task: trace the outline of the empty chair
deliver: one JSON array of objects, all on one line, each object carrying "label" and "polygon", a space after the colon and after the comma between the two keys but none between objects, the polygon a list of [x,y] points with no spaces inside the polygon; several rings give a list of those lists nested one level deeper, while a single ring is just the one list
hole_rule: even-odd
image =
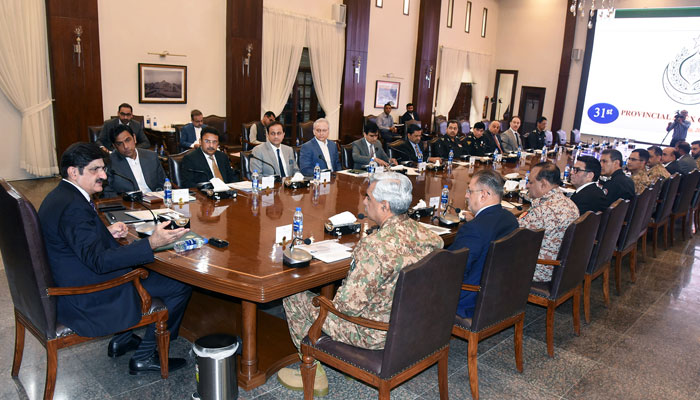
[{"label": "empty chair", "polygon": [[565,145],[567,141],[566,133],[567,132],[563,130],[559,130],[557,131],[558,139],[558,143],[561,145]]},{"label": "empty chair", "polygon": [[242,151],[246,151],[251,150],[253,146],[250,142],[249,140],[250,130],[252,126],[256,123],[256,121],[252,121],[247,123],[242,123],[241,126],[242,130],[240,139],[242,147]]},{"label": "empty chair", "polygon": [[545,131],[545,142],[548,147],[552,145],[553,141],[553,135],[551,131],[550,130],[546,130],[548,131]]},{"label": "empty chair", "polygon": [[546,320],[546,332],[547,350],[550,357],[554,356],[553,336],[555,308],[570,298],[573,298],[573,322],[575,334],[580,335],[580,300],[582,283],[592,250],[600,219],[600,214],[593,214],[590,210],[573,222],[567,229],[564,235],[556,261],[539,259],[537,263],[554,265],[551,282],[532,282],[528,302],[547,307]]},{"label": "empty chair", "polygon": [[653,257],[657,257],[658,235],[658,231],[662,226],[664,229],[664,249],[668,249],[668,225],[671,213],[681,180],[681,175],[676,173],[664,181],[661,187],[657,204],[647,227],[647,233],[650,228],[653,232],[652,239],[652,247]]},{"label": "empty chair", "polygon": [[181,179],[181,164],[184,157],[192,151],[194,151],[193,149],[189,149],[177,154],[171,155],[168,157],[169,173],[170,179],[175,186],[182,188]]},{"label": "empty chair", "polygon": [[615,262],[615,280],[617,293],[620,294],[621,290],[621,270],[622,258],[628,254],[630,255],[630,278],[632,282],[636,282],[636,258],[638,237],[643,225],[647,225],[644,220],[644,216],[649,205],[649,200],[654,194],[652,187],[647,187],[641,194],[635,195],[630,204],[627,214],[626,220],[617,242],[617,246],[614,252]]},{"label": "empty chair", "polygon": [[348,144],[346,145],[341,145],[341,153],[340,151],[341,159],[341,165],[343,169],[354,169],[354,162],[352,154],[352,144]]},{"label": "empty chair", "polygon": [[648,186],[653,190],[653,194],[649,198],[645,213],[642,216],[643,220],[642,225],[638,234],[638,242],[641,238],[642,252],[642,257],[646,262],[647,235],[649,223],[651,222],[652,216],[657,207],[658,201],[662,190],[664,180],[658,179]]},{"label": "empty chair", "polygon": [[[447,399],[447,359],[452,327],[459,297],[461,283],[468,256],[468,249],[462,249],[457,251],[437,250],[416,263],[401,270],[397,280],[389,323],[374,321],[359,317],[351,317],[337,311],[329,299],[319,296],[314,299],[314,304],[320,305],[320,314],[301,343],[302,361],[301,371],[304,387],[304,398],[309,400],[313,398],[315,359],[378,388],[380,399],[389,399],[391,389],[438,362],[438,379],[441,399]],[[387,331],[385,347],[381,350],[368,350],[335,341],[320,331],[329,312],[341,318],[362,326]]]},{"label": "empty chair", "polygon": [[456,316],[452,334],[468,341],[468,366],[470,387],[473,399],[478,400],[478,383],[477,360],[478,342],[509,327],[514,326],[515,357],[517,370],[522,372],[522,350],[524,318],[530,284],[533,278],[540,246],[544,236],[544,230],[535,231],[519,228],[508,235],[491,243],[482,272],[480,286],[462,284],[462,290],[478,291],[473,318],[463,318]]},{"label": "empty chair", "polygon": [[390,159],[393,158],[398,159],[397,155],[401,154],[401,150],[394,150],[402,145],[407,141],[400,139],[393,142],[389,143],[387,147],[388,149],[388,156]]},{"label": "empty chair", "polygon": [[313,125],[314,121],[309,121],[305,122],[298,123],[298,135],[299,143],[302,144],[314,138],[313,129]]},{"label": "empty chair", "polygon": [[673,207],[670,217],[669,226],[670,224],[670,240],[672,246],[673,244],[675,223],[676,219],[682,218],[681,231],[683,240],[686,240],[686,232],[689,227],[689,221],[690,205],[694,195],[700,179],[700,171],[694,170],[687,175],[682,176],[681,182],[679,186],[679,193],[676,202]]},{"label": "empty chair", "polygon": [[580,142],[581,141],[581,137],[580,130],[576,129],[573,129],[571,132],[571,144],[576,144]]},{"label": "empty chair", "polygon": [[250,170],[250,156],[252,153],[252,151],[240,151],[240,167],[241,179],[245,179],[249,180],[251,171]]},{"label": "empty chair", "polygon": [[603,274],[603,292],[606,308],[610,302],[609,289],[609,280],[610,264],[615,246],[616,241],[619,236],[622,229],[624,220],[629,204],[629,200],[618,199],[603,212],[596,237],[596,241],[594,245],[584,277],[584,315],[586,323],[590,322],[590,293],[592,280]]},{"label": "empty chair", "polygon": [[169,333],[167,329],[168,310],[160,299],[151,297],[141,284],[139,279],[144,279],[149,275],[145,269],[138,268],[118,278],[94,285],[78,287],[55,287],[45,249],[39,220],[35,209],[27,199],[4,180],[0,178],[0,205],[3,211],[0,215],[0,250],[14,307],[16,331],[14,358],[11,375],[16,378],[19,372],[23,355],[25,332],[27,328],[46,349],[46,379],[43,399],[53,399],[58,363],[57,350],[93,339],[79,336],[58,321],[56,296],[90,293],[108,289],[124,284],[133,284],[142,302],[142,318],[132,329],[156,322],[156,334],[160,353],[161,375],[164,380],[168,375]]}]

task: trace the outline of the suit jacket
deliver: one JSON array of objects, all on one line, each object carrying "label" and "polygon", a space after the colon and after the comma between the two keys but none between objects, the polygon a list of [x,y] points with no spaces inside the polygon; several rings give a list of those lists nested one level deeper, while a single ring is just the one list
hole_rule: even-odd
[{"label": "suit jacket", "polygon": [[[206,159],[203,151],[200,147],[183,157],[181,167],[181,175],[182,187],[187,188],[194,187],[198,183],[208,181],[214,177],[210,167]],[[225,183],[231,183],[239,180],[237,172],[232,169],[230,162],[226,154],[217,150],[214,156]]]},{"label": "suit jacket", "polygon": [[602,189],[600,189],[596,183],[588,185],[578,192],[571,195],[571,199],[577,206],[581,215],[588,211],[596,212],[605,210],[608,204],[606,196]]},{"label": "suit jacket", "polygon": [[414,120],[418,120],[417,115],[414,110],[413,114],[408,112],[407,110],[400,118],[399,120],[401,124],[405,124],[407,121]]},{"label": "suit jacket", "polygon": [[[103,282],[120,276],[130,271],[132,266],[153,262],[154,256],[147,239],[138,240],[124,246],[118,244],[82,193],[69,182],[61,181],[56,188],[49,193],[42,203],[38,213],[50,266],[56,286],[67,287],[89,285]],[[141,319],[141,302],[132,284],[125,284],[107,290],[89,294],[57,297],[57,309],[58,321],[75,331],[79,335],[89,337],[103,336],[129,328]]]},{"label": "suit jacket", "polygon": [[[180,134],[180,151],[184,151],[190,148],[195,141],[197,140],[196,136],[195,129],[192,123],[188,123],[181,129]],[[202,128],[207,127],[203,123]]]},{"label": "suit jacket", "polygon": [[[108,178],[108,186],[104,187],[103,197],[114,197],[119,193],[138,190],[136,179],[125,157],[121,155],[118,151],[113,151],[110,155],[110,166],[107,174]],[[156,153],[150,150],[142,149],[136,149],[144,178],[149,188],[154,191],[162,190],[166,176],[161,164]],[[131,179],[131,182],[115,174],[114,171]]]},{"label": "suit jacket", "polygon": [[692,170],[697,168],[696,164],[695,159],[693,159],[691,155],[687,154],[679,158],[677,161],[680,172],[685,175],[691,172]]},{"label": "suit jacket", "polygon": [[[262,176],[276,175],[281,176],[276,150],[273,149],[271,144],[267,143],[263,143],[253,148],[252,155],[259,158],[272,165],[272,167],[254,158],[250,157],[250,162],[249,173],[257,169]],[[281,144],[281,158],[286,167],[287,171],[286,176],[293,176],[295,172],[299,171],[294,155],[294,150],[287,145]]]},{"label": "suit jacket", "polygon": [[[321,169],[327,169],[329,168],[324,158],[320,147],[318,141],[314,138],[303,144],[300,150],[299,163],[299,167],[303,175],[308,176],[312,176],[315,165],[318,163]],[[342,170],[337,147],[334,141],[327,139],[328,150],[332,165],[333,165],[333,171],[337,171]]]},{"label": "suit jacket", "polygon": [[670,174],[672,175],[675,173],[681,173],[680,167],[678,161],[676,160],[674,160],[665,167]]},{"label": "suit jacket", "polygon": [[[111,151],[114,150],[113,145],[110,139],[110,132],[120,124],[119,118],[116,118],[105,121],[98,137],[98,145],[104,146],[106,148]],[[131,128],[135,135],[137,143],[137,147],[147,149],[151,147],[149,140],[144,133],[141,123],[133,119],[129,121],[128,126]]]},{"label": "suit jacket", "polygon": [[520,137],[518,133],[509,128],[509,129],[504,132],[500,134],[501,143],[501,147],[504,152],[517,152],[519,145],[522,146],[522,141],[521,143]]},{"label": "suit jacket", "polygon": [[486,144],[486,152],[489,153],[493,153],[498,147],[496,140],[499,140],[487,129],[486,129],[482,137],[483,137]]},{"label": "suit jacket", "polygon": [[[353,168],[358,169],[364,168],[369,163],[371,158],[368,146],[366,140],[362,138],[352,142],[352,151],[354,166]],[[381,143],[378,141],[373,144],[375,150],[375,156],[380,159],[386,162],[389,162],[389,158],[382,148]]]},{"label": "suit jacket", "polygon": [[606,207],[610,206],[615,201],[619,198],[627,200],[632,200],[636,194],[633,180],[625,175],[621,168],[612,174],[609,180],[603,183],[603,188],[605,189],[607,202]]},{"label": "suit jacket", "polygon": [[[449,250],[457,250],[463,248],[469,248],[469,254],[463,280],[464,284],[479,285],[482,277],[482,273],[489,247],[492,241],[500,239],[518,228],[518,221],[514,215],[497,204],[482,210],[474,219],[464,224],[459,230],[456,237]],[[456,313],[463,318],[472,318],[477,296],[477,292],[462,291]]]},{"label": "suit jacket", "polygon": [[[406,161],[411,161],[417,164],[418,160],[417,155],[413,146],[410,141],[406,140],[406,141],[396,148],[399,150],[395,153],[395,157],[399,162]],[[423,141],[418,145],[421,150],[423,155],[423,160],[427,162],[427,154],[423,146]]]}]

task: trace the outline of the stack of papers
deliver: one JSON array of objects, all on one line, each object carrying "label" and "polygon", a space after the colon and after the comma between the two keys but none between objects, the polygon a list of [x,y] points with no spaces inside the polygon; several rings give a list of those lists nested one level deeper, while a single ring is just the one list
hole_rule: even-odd
[{"label": "stack of papers", "polygon": [[[154,192],[150,192],[145,195],[151,196],[154,196],[160,198],[160,199],[164,199],[164,191],[158,191]],[[197,200],[196,199],[195,197],[190,195],[188,201],[192,202]]]},{"label": "stack of papers", "polygon": [[326,263],[330,263],[349,258],[352,256],[352,249],[338,242],[336,238],[335,239],[327,240],[313,243],[309,245],[298,245],[294,248],[302,249],[310,253],[314,257]]},{"label": "stack of papers", "polygon": [[183,215],[169,208],[162,208],[160,209],[155,209],[151,210],[153,213],[152,215],[150,211],[146,210],[132,211],[127,211],[126,214],[134,218],[145,221],[149,221],[153,219],[153,215],[154,213],[156,216],[163,215],[172,219],[178,218]]},{"label": "stack of papers", "polygon": [[443,227],[436,225],[428,224],[421,222],[419,222],[419,224],[438,235],[442,235],[450,233],[452,231],[448,228]]},{"label": "stack of papers", "polygon": [[252,192],[252,182],[250,181],[242,181],[238,182],[230,183],[227,186],[233,189],[240,190],[238,191]]},{"label": "stack of papers", "polygon": [[502,207],[508,209],[512,209],[516,207],[517,206],[522,206],[522,204],[520,203],[515,203],[503,201],[502,200],[501,205]]}]

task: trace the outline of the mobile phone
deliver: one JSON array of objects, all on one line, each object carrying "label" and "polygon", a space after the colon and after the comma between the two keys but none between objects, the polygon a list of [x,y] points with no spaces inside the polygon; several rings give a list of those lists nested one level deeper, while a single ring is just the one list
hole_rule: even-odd
[{"label": "mobile phone", "polygon": [[209,238],[208,243],[215,247],[222,248],[226,247],[230,244],[225,240],[219,239],[214,237],[210,237],[212,238]]}]

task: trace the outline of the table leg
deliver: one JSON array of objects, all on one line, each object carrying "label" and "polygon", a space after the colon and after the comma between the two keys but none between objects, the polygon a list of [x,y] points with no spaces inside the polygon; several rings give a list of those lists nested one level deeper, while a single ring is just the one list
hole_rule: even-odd
[{"label": "table leg", "polygon": [[332,300],[334,296],[335,292],[335,287],[334,282],[330,284],[326,285],[321,288],[321,295],[327,298]]},{"label": "table leg", "polygon": [[242,301],[242,340],[243,344],[242,355],[240,363],[239,380],[239,385],[244,389],[248,390],[261,385],[265,383],[266,378],[266,374],[258,369],[257,344],[257,307],[256,303],[247,301]]}]

